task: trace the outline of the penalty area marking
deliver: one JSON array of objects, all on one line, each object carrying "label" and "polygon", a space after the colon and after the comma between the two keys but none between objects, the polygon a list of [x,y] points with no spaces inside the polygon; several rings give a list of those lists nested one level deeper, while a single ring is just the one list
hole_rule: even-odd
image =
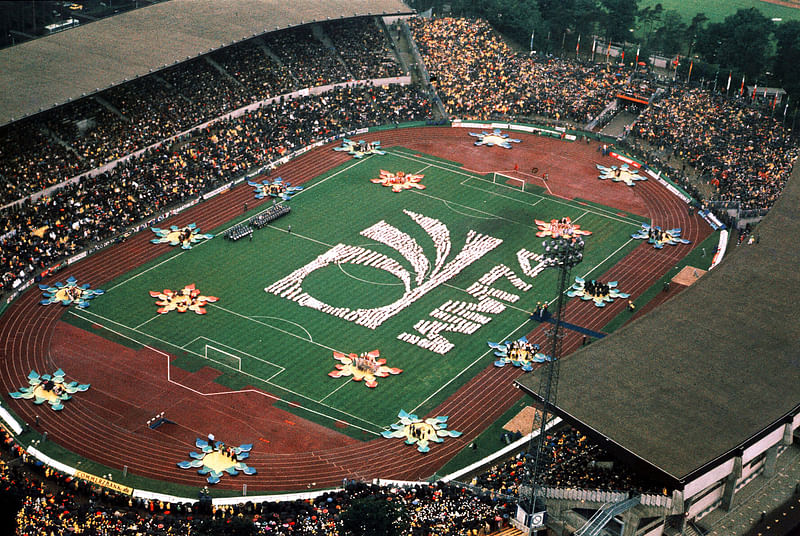
[{"label": "penalty area marking", "polygon": [[[111,328],[104,324],[101,328],[142,346],[167,358],[167,381],[202,396],[216,396],[252,392],[265,397],[291,405],[290,401],[256,389],[247,389],[208,393],[201,392],[171,379],[171,364],[169,355],[151,346]],[[272,382],[267,381],[251,374],[244,372],[239,372],[240,374],[251,377],[266,384],[329,409],[340,414],[372,426],[376,429],[382,430],[386,428],[363,418],[349,413]],[[89,319],[82,315],[87,314],[129,330],[172,347],[180,349],[203,359],[202,355],[190,350],[186,350],[170,342],[137,330],[111,319],[84,309],[79,314],[73,310],[67,311],[72,315],[89,322]],[[331,420],[345,422],[350,426],[379,437],[380,433],[343,420],[305,406],[294,405],[298,408]],[[228,366],[218,363],[222,366]]]},{"label": "penalty area marking", "polygon": [[[472,179],[496,185],[505,188],[520,191],[520,190],[504,184],[494,183],[490,180],[455,169],[449,168],[444,166],[439,163],[431,163],[430,167],[437,168]],[[574,208],[583,209],[576,204],[565,201],[558,198],[547,197],[531,192],[522,192],[522,193],[542,199],[547,199],[555,203],[565,205]],[[603,209],[595,208],[600,211],[588,211],[596,215],[624,223],[640,227],[642,223],[624,220],[603,212]],[[388,153],[398,157],[413,160],[424,160],[424,157],[413,158],[389,149]],[[479,189],[465,184],[462,182],[463,186]],[[492,195],[498,195],[491,192],[486,192]]]},{"label": "penalty area marking", "polygon": [[308,331],[303,328],[306,333],[310,337],[307,339],[298,335],[264,322],[255,319],[255,317],[250,317],[215,304],[209,303],[208,305],[228,313],[275,330],[295,338],[302,340],[331,351],[335,351],[335,349],[323,344],[313,341]]}]

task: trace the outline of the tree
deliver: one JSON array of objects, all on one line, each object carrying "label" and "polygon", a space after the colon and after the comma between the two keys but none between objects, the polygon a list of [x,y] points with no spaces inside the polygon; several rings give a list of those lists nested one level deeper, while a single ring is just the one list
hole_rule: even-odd
[{"label": "tree", "polygon": [[794,102],[800,101],[800,70],[798,66],[800,62],[800,21],[795,20],[782,23],[776,28],[775,35],[777,43],[773,67],[772,71],[778,79],[782,81],[783,88],[791,95]]},{"label": "tree", "polygon": [[398,503],[379,496],[371,495],[353,501],[348,509],[342,512],[340,519],[342,526],[342,531],[345,536],[400,536],[408,532],[410,524],[408,515],[404,508]]},{"label": "tree", "polygon": [[762,72],[768,65],[769,52],[771,44],[770,39],[775,28],[773,23],[758,10],[754,8],[740,9],[734,14],[728,17],[721,23],[710,24],[702,34],[698,36],[696,50],[710,63],[718,63],[723,68],[738,70],[745,73],[748,78],[754,78]]},{"label": "tree", "polygon": [[600,0],[600,4],[605,12],[604,28],[609,39],[616,41],[624,41],[628,39],[630,31],[634,26],[636,20],[638,0]]},{"label": "tree", "polygon": [[697,13],[692,19],[688,27],[686,27],[686,39],[689,44],[688,56],[691,56],[695,44],[697,40],[698,35],[704,31],[704,24],[708,21],[708,17],[703,13]]},{"label": "tree", "polygon": [[649,47],[651,37],[654,24],[660,20],[663,12],[663,7],[661,3],[659,3],[654,6],[648,6],[639,10],[637,14],[637,19],[640,25],[639,32],[640,38],[642,34],[642,31],[644,35],[644,41],[645,47]]},{"label": "tree", "polygon": [[680,14],[674,10],[669,10],[664,13],[662,24],[655,32],[652,44],[652,48],[660,51],[665,54],[674,54],[679,53],[682,47],[686,31],[686,26]]}]

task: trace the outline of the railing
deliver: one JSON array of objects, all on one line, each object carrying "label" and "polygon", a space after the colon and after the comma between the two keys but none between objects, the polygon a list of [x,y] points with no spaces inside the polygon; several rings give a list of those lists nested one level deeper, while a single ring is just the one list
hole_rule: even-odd
[{"label": "railing", "polygon": [[33,202],[70,184],[76,183],[87,177],[93,177],[111,170],[118,165],[148,152],[163,145],[193,133],[198,132],[222,121],[239,117],[247,113],[258,109],[263,106],[284,100],[289,100],[310,95],[318,95],[340,87],[345,87],[357,85],[370,85],[376,87],[395,84],[405,86],[411,83],[410,76],[360,80],[355,80],[301,89],[287,94],[272,97],[256,102],[248,104],[237,109],[194,126],[184,131],[177,133],[130,153],[54,185],[4,205],[0,209],[5,209],[29,201]]},{"label": "railing", "polygon": [[629,510],[639,504],[639,496],[637,496],[612,505],[606,505],[600,510],[580,529],[576,532],[576,536],[597,536],[608,523],[612,519],[616,516]]}]

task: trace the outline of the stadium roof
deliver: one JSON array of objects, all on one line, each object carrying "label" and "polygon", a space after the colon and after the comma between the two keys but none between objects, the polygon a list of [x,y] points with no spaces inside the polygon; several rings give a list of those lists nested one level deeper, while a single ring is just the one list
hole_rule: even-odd
[{"label": "stadium roof", "polygon": [[[759,244],[737,246],[718,267],[651,313],[562,360],[557,405],[558,410],[684,484],[751,443],[764,430],[798,411],[800,404],[800,272],[797,268],[800,248],[800,165],[796,165],[792,176],[778,202],[758,226]],[[535,394],[539,389],[539,378],[529,374],[516,382],[525,390]]]},{"label": "stadium roof", "polygon": [[0,50],[0,125],[107,88],[222,47],[268,32],[318,21],[368,15],[406,14],[412,11],[400,0],[214,0],[171,0],[121,14],[69,30]]}]

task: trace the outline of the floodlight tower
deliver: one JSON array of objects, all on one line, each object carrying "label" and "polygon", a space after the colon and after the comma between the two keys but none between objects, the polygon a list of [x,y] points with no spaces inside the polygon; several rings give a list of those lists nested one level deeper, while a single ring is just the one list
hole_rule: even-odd
[{"label": "floodlight tower", "polygon": [[528,460],[533,455],[533,463],[529,470],[529,497],[520,498],[519,508],[523,509],[527,515],[527,526],[533,531],[543,526],[545,521],[545,511],[537,512],[537,497],[541,484],[541,467],[544,463],[546,455],[545,442],[545,432],[551,409],[556,404],[559,373],[559,362],[563,336],[561,326],[567,283],[572,268],[581,262],[585,243],[580,236],[569,234],[555,237],[543,242],[545,267],[558,268],[558,292],[555,304],[553,327],[545,332],[551,340],[550,359],[547,364],[547,371],[542,376],[538,393],[542,398],[542,410],[540,428],[538,437],[531,440],[528,453]]}]

